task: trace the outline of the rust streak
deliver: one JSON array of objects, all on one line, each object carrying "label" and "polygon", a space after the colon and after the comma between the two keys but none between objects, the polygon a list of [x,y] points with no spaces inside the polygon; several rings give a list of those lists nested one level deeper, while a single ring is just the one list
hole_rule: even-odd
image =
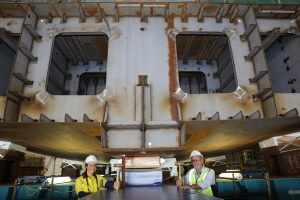
[{"label": "rust streak", "polygon": [[186,134],[189,135],[195,134],[194,135],[194,137],[193,135],[192,140],[196,140],[206,137],[208,135],[208,131],[206,130],[197,130],[193,131],[190,131]]},{"label": "rust streak", "polygon": [[[177,120],[177,108],[176,103],[177,105],[177,101],[176,99],[172,97],[172,95],[176,90],[178,85],[177,70],[178,65],[177,62],[177,58],[176,43],[169,37],[168,36],[168,41],[169,55],[168,53],[169,59],[169,93],[170,93],[169,97],[170,105],[171,105],[170,110],[172,118],[172,120]],[[174,17],[170,17],[168,23],[168,25],[167,29],[173,29],[174,27]]]},{"label": "rust streak", "polygon": [[234,19],[233,22],[234,25],[238,25],[238,20],[236,19]]},{"label": "rust streak", "polygon": [[86,12],[91,16],[95,16],[95,15],[97,12],[97,7],[93,5],[88,5],[90,6],[86,7]]},{"label": "rust streak", "polygon": [[103,17],[105,17],[105,13],[103,8],[101,6],[100,8],[100,12]]},{"label": "rust streak", "polygon": [[[26,114],[34,116],[38,116],[42,113],[45,113],[49,111],[49,110],[53,110],[55,107],[55,105],[47,104],[47,103],[44,105],[37,100],[35,94],[31,94],[30,96],[29,94],[30,100],[31,98],[30,102],[24,102],[23,105],[26,110],[30,110],[30,113],[26,113]],[[52,98],[54,98],[54,96],[51,96],[49,101],[51,101]]]}]

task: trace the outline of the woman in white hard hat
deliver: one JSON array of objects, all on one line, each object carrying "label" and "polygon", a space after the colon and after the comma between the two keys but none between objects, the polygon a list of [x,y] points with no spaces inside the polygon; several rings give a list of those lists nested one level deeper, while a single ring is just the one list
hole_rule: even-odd
[{"label": "woman in white hard hat", "polygon": [[93,155],[90,155],[86,158],[85,163],[86,171],[79,177],[76,179],[75,186],[76,192],[78,196],[78,198],[81,198],[96,192],[100,190],[104,190],[108,189],[119,188],[120,184],[119,182],[115,182],[106,180],[105,178],[101,176],[96,174],[96,166],[98,162],[97,158]]},{"label": "woman in white hard hat", "polygon": [[186,188],[194,189],[208,195],[213,196],[213,192],[212,191],[211,186],[215,184],[215,173],[213,169],[208,168],[204,166],[204,161],[203,156],[199,151],[195,150],[193,151],[192,151],[190,155],[190,159],[194,167],[194,168],[189,170],[185,177],[186,177],[186,185],[183,186],[183,184],[182,180],[178,180],[176,181],[176,185],[182,189],[188,189]]}]

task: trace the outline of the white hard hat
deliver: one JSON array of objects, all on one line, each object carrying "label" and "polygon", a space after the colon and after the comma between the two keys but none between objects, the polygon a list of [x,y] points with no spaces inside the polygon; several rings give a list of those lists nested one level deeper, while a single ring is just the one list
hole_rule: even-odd
[{"label": "white hard hat", "polygon": [[199,156],[203,158],[203,156],[199,151],[195,150],[193,150],[190,155],[190,159],[195,156]]},{"label": "white hard hat", "polygon": [[85,159],[85,163],[88,164],[92,162],[98,163],[98,162],[97,158],[93,155],[90,155]]}]

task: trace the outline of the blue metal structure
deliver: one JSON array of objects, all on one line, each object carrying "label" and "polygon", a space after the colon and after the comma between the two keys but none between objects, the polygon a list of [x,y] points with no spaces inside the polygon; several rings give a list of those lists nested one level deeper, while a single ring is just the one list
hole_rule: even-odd
[{"label": "blue metal structure", "polygon": [[[232,180],[221,179],[217,181],[218,183],[218,192],[219,198],[225,199],[229,199],[268,200],[266,181],[265,179],[247,179],[243,180],[235,181],[235,187]],[[293,200],[300,199],[300,178],[274,178],[270,179],[271,185],[272,199],[277,200],[288,199]],[[17,191],[16,198],[17,200],[38,199],[50,199],[50,186],[40,188],[42,187],[39,183],[34,185],[19,185]],[[55,185],[53,188],[53,192],[52,199],[77,199],[77,196],[75,192],[75,183],[66,183],[68,184]],[[11,186],[0,186],[0,200],[7,200],[11,199],[13,194],[14,186],[10,185]]]}]

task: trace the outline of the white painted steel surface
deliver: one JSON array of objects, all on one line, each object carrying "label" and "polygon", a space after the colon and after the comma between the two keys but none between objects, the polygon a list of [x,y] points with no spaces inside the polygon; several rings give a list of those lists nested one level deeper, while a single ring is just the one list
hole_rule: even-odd
[{"label": "white painted steel surface", "polygon": [[1,18],[0,23],[0,27],[5,28],[6,30],[11,32],[12,33],[21,33],[23,23],[24,19],[25,18]]},{"label": "white painted steel surface", "polygon": [[[138,83],[138,75],[148,74],[148,82],[153,91],[153,100],[152,98],[153,109],[161,112],[153,112],[153,118],[157,120],[171,120],[168,106],[161,107],[160,102],[168,98],[168,63],[167,36],[164,31],[166,24],[162,18],[157,18],[151,19],[149,23],[141,23],[138,18],[124,18],[118,23],[111,22],[111,18],[107,19],[112,26],[117,25],[122,32],[120,37],[109,42],[108,57],[107,65],[109,66],[107,70],[107,88],[111,88],[112,99],[108,101],[118,101],[109,110],[109,121],[135,121],[135,104],[134,100],[135,92],[135,87]],[[60,24],[60,19],[55,18],[51,24],[39,21],[37,30],[42,37],[42,42],[34,42],[33,53],[39,58],[37,62],[31,62],[29,66],[27,77],[29,79],[35,80],[33,86],[25,86],[24,95],[34,96],[45,87],[51,49],[53,42],[53,30],[55,34],[62,32],[92,32],[99,31],[99,28],[105,23],[95,24],[93,18],[87,18],[87,23],[78,23],[78,18],[68,19],[68,23],[64,24]],[[22,105],[19,113],[32,113],[33,117],[38,117],[40,112],[57,121],[64,121],[64,116],[66,112],[75,119],[81,120],[81,113],[86,112],[93,119],[100,122],[103,110],[103,104],[94,97],[86,96],[63,96],[57,95],[52,97],[47,106],[53,106],[52,110],[46,110],[46,106],[42,106],[36,114],[33,113],[30,105]],[[141,26],[145,28],[145,31],[140,31]]]},{"label": "white painted steel surface", "polygon": [[180,136],[180,131],[177,129],[150,129],[145,132],[145,147],[148,148],[170,147],[175,147],[180,146],[179,140]]},{"label": "white painted steel surface", "polygon": [[141,148],[142,146],[141,135],[141,131],[139,130],[125,129],[127,130],[110,130],[107,132],[108,148],[125,148],[123,147],[130,148]]},{"label": "white painted steel surface", "polygon": [[[110,26],[117,26],[122,32],[120,37],[109,41],[108,49],[107,70],[107,88],[111,88],[112,98],[107,102],[114,102],[113,106],[109,107],[109,122],[115,121],[119,122],[134,121],[135,119],[135,97],[135,87],[138,83],[138,75],[148,75],[148,83],[151,88],[152,120],[160,121],[171,120],[170,105],[165,104],[169,96],[169,85],[168,42],[165,30],[167,25],[163,18],[150,18],[148,23],[142,23],[139,18],[123,17],[118,23],[112,22],[111,18],[107,19]],[[252,113],[257,110],[261,110],[261,106],[259,102],[252,102],[250,96],[257,91],[257,85],[249,85],[248,79],[254,76],[253,67],[251,62],[245,62],[244,57],[249,53],[248,44],[241,41],[237,35],[229,41],[232,49],[233,60],[236,72],[237,83],[247,92],[246,97],[239,101],[233,94],[198,94],[189,95],[187,100],[184,105],[185,108],[183,114],[184,119],[188,119],[196,115],[199,111],[203,112],[203,119],[210,117],[217,111],[221,112],[221,119],[225,119],[243,109],[246,115]],[[70,18],[66,24],[60,24],[60,19],[54,18],[52,24],[46,24],[40,21],[37,25],[37,31],[42,37],[42,42],[34,42],[33,54],[40,59],[29,64],[27,78],[31,80],[35,80],[33,86],[25,86],[24,95],[33,96],[45,88],[50,55],[53,42],[53,34],[73,32],[93,32],[97,31],[104,26],[104,22],[96,25],[93,18],[87,18],[85,23],[79,23],[77,18]],[[82,113],[87,113],[90,118],[100,122],[102,121],[103,103],[93,96],[67,96],[53,95],[47,105],[41,107],[35,114],[32,109],[33,104],[39,104],[34,101],[28,104],[22,104],[20,113],[32,113],[32,118],[38,118],[40,113],[44,113],[45,115],[58,121],[64,121],[64,116],[66,112],[75,119],[82,122]],[[191,18],[188,23],[184,23],[180,22],[180,18],[175,18],[175,29],[179,30],[194,31],[199,31],[199,29],[206,32],[224,32],[227,28],[232,28],[236,30],[238,35],[243,33],[245,29],[242,22],[235,25],[224,19],[222,23],[216,23],[213,18],[209,18],[205,19],[204,23],[198,23],[195,18]],[[231,105],[246,104],[250,105],[241,107]],[[49,110],[45,107],[53,107]],[[144,31],[139,30],[143,27]]]}]

